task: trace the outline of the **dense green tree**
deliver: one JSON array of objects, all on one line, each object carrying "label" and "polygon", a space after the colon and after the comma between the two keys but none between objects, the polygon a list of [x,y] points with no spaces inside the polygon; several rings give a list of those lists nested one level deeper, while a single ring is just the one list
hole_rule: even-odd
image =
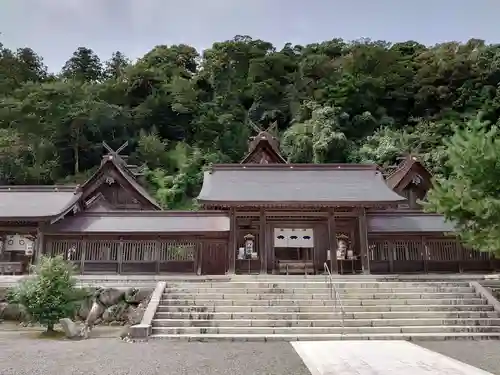
[{"label": "dense green tree", "polygon": [[23,306],[33,322],[39,323],[46,328],[49,333],[54,331],[54,326],[58,323],[60,319],[73,317],[76,310],[79,306],[83,292],[76,287],[76,279],[74,275],[73,265],[61,256],[54,257],[42,257],[39,263],[34,269],[34,275],[31,279],[24,280],[11,290],[8,296],[9,302],[19,304]]},{"label": "dense green tree", "polygon": [[127,141],[133,162],[146,161],[150,169],[148,180],[153,194],[158,193],[165,207],[183,207],[198,193],[202,167],[216,161],[239,162],[246,152],[248,137],[255,134],[249,122],[265,125],[276,121],[284,153],[293,162],[375,162],[384,166],[393,165],[401,154],[408,152],[416,155],[437,175],[445,177],[451,172],[443,141],[453,134],[452,124],[462,124],[479,112],[492,124],[498,123],[500,116],[500,46],[473,39],[465,43],[450,42],[428,47],[414,41],[395,43],[365,39],[352,42],[336,39],[301,46],[288,43],[279,49],[266,41],[241,35],[229,40],[215,43],[201,54],[189,45],[158,45],[133,63],[119,51],[103,62],[89,47],[80,47],[69,58],[59,74],[49,75],[41,57],[29,48],[11,50],[0,45],[0,155],[4,163],[0,169],[0,180],[4,183],[28,184],[79,181],[99,164],[103,140],[116,147]]},{"label": "dense green tree", "polygon": [[450,172],[447,178],[437,178],[433,189],[429,192],[426,206],[428,210],[441,213],[456,225],[458,234],[464,242],[474,248],[485,251],[498,252],[500,248],[500,132],[497,126],[490,126],[485,122],[476,119],[470,121],[463,127],[456,126],[455,134],[445,144]]},{"label": "dense green tree", "polygon": [[97,82],[103,77],[103,70],[101,62],[99,58],[91,49],[84,47],[79,47],[73,54],[73,55],[65,64],[62,69],[62,73],[63,77],[78,80],[84,82]]}]

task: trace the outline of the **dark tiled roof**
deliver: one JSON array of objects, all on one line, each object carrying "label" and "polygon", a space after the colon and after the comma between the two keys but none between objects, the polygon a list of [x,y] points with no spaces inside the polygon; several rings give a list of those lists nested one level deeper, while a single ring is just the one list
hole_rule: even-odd
[{"label": "dark tiled roof", "polygon": [[75,186],[2,186],[0,189],[0,216],[2,219],[31,218],[47,218],[59,215],[78,200],[80,193]]},{"label": "dark tiled roof", "polygon": [[390,190],[384,182],[381,172],[373,165],[337,164],[321,164],[315,165],[301,164],[236,165],[215,165],[211,171],[205,172],[203,186],[198,198],[202,202],[206,203],[243,202],[255,203],[262,202],[284,202],[336,203],[340,204],[362,202],[369,204],[405,201],[404,198]]},{"label": "dark tiled roof", "polygon": [[177,212],[173,211],[139,211],[131,212],[114,211],[110,212],[106,212],[84,213],[63,219],[58,223],[51,226],[48,231],[52,233],[63,232],[70,233],[122,233],[131,232],[154,233],[165,233],[188,232],[198,233],[205,232],[225,232],[229,231],[230,220],[228,216],[220,212],[213,212],[207,211],[199,212],[181,211]]},{"label": "dark tiled roof", "polygon": [[454,232],[454,225],[446,221],[442,215],[436,214],[414,213],[382,213],[378,214],[371,214],[367,215],[368,229],[369,232]]}]

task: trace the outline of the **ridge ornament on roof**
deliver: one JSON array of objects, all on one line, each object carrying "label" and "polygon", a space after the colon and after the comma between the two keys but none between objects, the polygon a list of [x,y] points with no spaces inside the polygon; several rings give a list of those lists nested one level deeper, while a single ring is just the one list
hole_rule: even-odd
[{"label": "ridge ornament on roof", "polygon": [[250,137],[248,153],[241,162],[241,164],[260,164],[279,163],[283,164],[287,163],[285,159],[281,154],[279,148],[279,140],[276,135],[277,127],[277,122],[275,121],[264,130],[259,127],[248,118],[247,122],[257,135]]}]

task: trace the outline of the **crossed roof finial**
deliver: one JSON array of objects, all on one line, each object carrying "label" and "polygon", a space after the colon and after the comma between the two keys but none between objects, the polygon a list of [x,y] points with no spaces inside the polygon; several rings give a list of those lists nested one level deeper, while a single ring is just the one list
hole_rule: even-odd
[{"label": "crossed roof finial", "polygon": [[262,132],[266,132],[272,134],[277,130],[277,121],[272,122],[267,128],[263,129],[252,121],[252,120],[248,118],[248,122],[251,128],[258,134]]},{"label": "crossed roof finial", "polygon": [[106,156],[107,157],[111,157],[118,161],[122,161],[125,162],[123,158],[120,154],[120,152],[124,150],[128,145],[128,141],[124,142],[119,148],[115,150],[108,145],[104,140],[102,144],[104,148],[109,152]]}]

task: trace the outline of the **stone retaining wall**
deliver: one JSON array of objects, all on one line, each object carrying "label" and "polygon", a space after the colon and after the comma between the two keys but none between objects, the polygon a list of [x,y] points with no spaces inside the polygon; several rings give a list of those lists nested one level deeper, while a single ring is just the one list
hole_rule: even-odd
[{"label": "stone retaining wall", "polygon": [[[119,303],[107,307],[101,319],[98,319],[97,324],[106,325],[129,325],[138,324],[141,320],[152,293],[153,289],[147,288],[139,289],[136,293],[127,295],[127,299],[121,299]],[[77,311],[75,316],[70,318],[82,322],[86,320],[92,306],[95,294],[97,290],[101,290],[100,296],[104,305],[108,306],[106,299],[116,299],[116,295],[126,293],[122,290],[111,288],[85,288],[88,292],[88,296],[81,302],[80,307]],[[21,305],[7,303],[6,297],[9,288],[0,287],[0,321],[28,322],[29,318]]]}]

